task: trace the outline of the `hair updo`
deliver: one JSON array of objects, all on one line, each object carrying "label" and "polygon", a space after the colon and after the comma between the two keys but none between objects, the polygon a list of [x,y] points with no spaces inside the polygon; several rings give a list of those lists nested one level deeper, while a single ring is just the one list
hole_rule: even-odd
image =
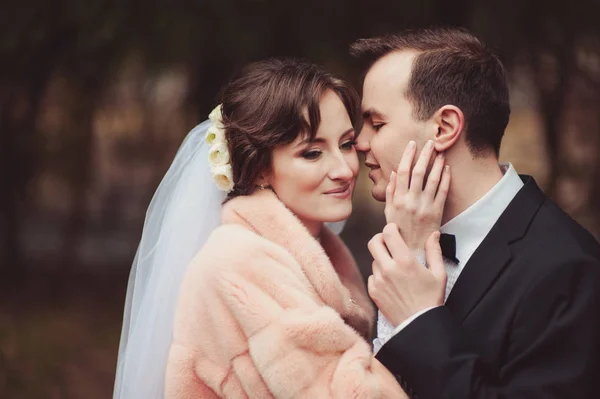
[{"label": "hair updo", "polygon": [[319,103],[324,93],[329,90],[335,92],[343,103],[355,128],[360,119],[359,97],[355,90],[343,80],[313,64],[289,59],[271,59],[250,64],[241,70],[223,90],[221,96],[223,122],[229,149],[234,183],[234,187],[227,198],[251,194],[256,188],[256,183],[262,173],[270,169],[272,150],[276,147],[292,143],[300,134],[315,138],[320,122]]}]

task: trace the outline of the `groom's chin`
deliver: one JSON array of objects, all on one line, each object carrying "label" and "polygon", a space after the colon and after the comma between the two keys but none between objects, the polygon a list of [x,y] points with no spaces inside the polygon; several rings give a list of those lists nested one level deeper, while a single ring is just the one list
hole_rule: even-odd
[{"label": "groom's chin", "polygon": [[385,186],[382,190],[377,183],[372,188],[371,193],[373,198],[378,201],[381,202],[385,202],[386,198],[385,193]]}]

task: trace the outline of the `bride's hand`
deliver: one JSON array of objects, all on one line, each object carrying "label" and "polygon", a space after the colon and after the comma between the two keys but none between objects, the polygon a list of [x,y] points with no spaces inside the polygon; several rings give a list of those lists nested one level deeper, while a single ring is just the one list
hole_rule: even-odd
[{"label": "bride's hand", "polygon": [[416,146],[414,142],[410,142],[404,152],[397,172],[391,172],[390,181],[386,189],[386,199],[385,214],[387,223],[395,223],[399,227],[402,237],[410,249],[423,251],[426,241],[432,232],[439,230],[444,207],[450,184],[450,175],[449,166],[444,166],[445,159],[442,152],[435,157],[430,173],[427,177],[427,170],[434,152],[433,142],[429,141],[424,147],[411,173],[411,169],[416,152]]}]

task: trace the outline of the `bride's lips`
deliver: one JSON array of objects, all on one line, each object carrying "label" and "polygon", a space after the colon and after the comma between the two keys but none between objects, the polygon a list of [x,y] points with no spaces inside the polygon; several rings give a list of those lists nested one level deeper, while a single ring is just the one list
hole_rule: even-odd
[{"label": "bride's lips", "polygon": [[338,188],[325,192],[325,194],[333,196],[339,199],[344,199],[349,197],[352,193],[352,188],[353,184],[352,183],[348,183]]}]

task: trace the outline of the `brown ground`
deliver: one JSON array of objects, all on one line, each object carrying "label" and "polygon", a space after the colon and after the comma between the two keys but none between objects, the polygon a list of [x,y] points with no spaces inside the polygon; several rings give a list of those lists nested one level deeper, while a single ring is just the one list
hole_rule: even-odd
[{"label": "brown ground", "polygon": [[82,276],[67,281],[40,276],[35,280],[28,281],[25,286],[10,294],[4,289],[0,304],[0,397],[25,399],[42,398],[111,398],[119,339],[126,275],[103,280]]}]

